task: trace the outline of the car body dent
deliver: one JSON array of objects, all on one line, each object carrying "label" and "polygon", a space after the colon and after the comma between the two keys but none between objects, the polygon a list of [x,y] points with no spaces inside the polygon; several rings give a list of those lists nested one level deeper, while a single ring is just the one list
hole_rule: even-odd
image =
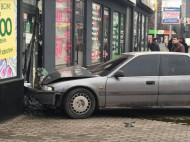
[{"label": "car body dent", "polygon": [[99,104],[98,106],[100,107],[104,107],[105,105],[105,86],[107,79],[107,77],[102,77],[98,76],[100,77],[86,78],[66,81],[53,83],[51,84],[46,85],[49,86],[53,87],[56,92],[61,94],[64,95],[71,90],[75,88],[79,88],[81,87],[86,88],[92,91],[96,96]]}]

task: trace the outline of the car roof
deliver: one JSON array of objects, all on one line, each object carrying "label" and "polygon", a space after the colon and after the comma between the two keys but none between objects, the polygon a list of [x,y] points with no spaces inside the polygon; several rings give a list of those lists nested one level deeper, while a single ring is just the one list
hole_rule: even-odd
[{"label": "car roof", "polygon": [[127,55],[139,56],[140,55],[156,55],[154,54],[163,55],[185,55],[190,56],[190,54],[186,53],[178,52],[161,52],[155,51],[157,52],[131,52],[123,53],[124,56]]}]

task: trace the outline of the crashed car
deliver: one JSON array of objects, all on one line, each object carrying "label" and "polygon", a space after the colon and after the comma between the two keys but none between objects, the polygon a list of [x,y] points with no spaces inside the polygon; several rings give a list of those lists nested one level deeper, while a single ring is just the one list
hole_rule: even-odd
[{"label": "crashed car", "polygon": [[75,66],[67,67],[56,71],[48,75],[43,79],[41,89],[38,93],[38,99],[40,103],[44,105],[64,108],[67,115],[72,118],[87,118],[93,113],[95,109],[142,107],[150,107],[185,106],[189,106],[190,102],[190,58],[188,54],[182,53],[160,52],[145,52],[137,53],[126,53],[95,68],[90,71],[83,67]]}]

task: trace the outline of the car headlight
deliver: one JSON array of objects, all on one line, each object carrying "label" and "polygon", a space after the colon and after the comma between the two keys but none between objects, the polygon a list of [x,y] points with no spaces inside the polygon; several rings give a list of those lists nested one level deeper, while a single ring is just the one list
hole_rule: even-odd
[{"label": "car headlight", "polygon": [[42,90],[49,91],[53,91],[54,89],[54,88],[49,86],[43,85],[42,88]]}]

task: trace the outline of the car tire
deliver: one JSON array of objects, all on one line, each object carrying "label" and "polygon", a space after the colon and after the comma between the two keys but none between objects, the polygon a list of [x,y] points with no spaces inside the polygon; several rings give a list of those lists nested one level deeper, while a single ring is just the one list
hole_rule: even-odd
[{"label": "car tire", "polygon": [[95,98],[92,92],[84,88],[78,88],[68,92],[68,93],[64,99],[64,108],[67,115],[72,118],[77,119],[83,119],[88,117],[94,112],[95,108]]}]

